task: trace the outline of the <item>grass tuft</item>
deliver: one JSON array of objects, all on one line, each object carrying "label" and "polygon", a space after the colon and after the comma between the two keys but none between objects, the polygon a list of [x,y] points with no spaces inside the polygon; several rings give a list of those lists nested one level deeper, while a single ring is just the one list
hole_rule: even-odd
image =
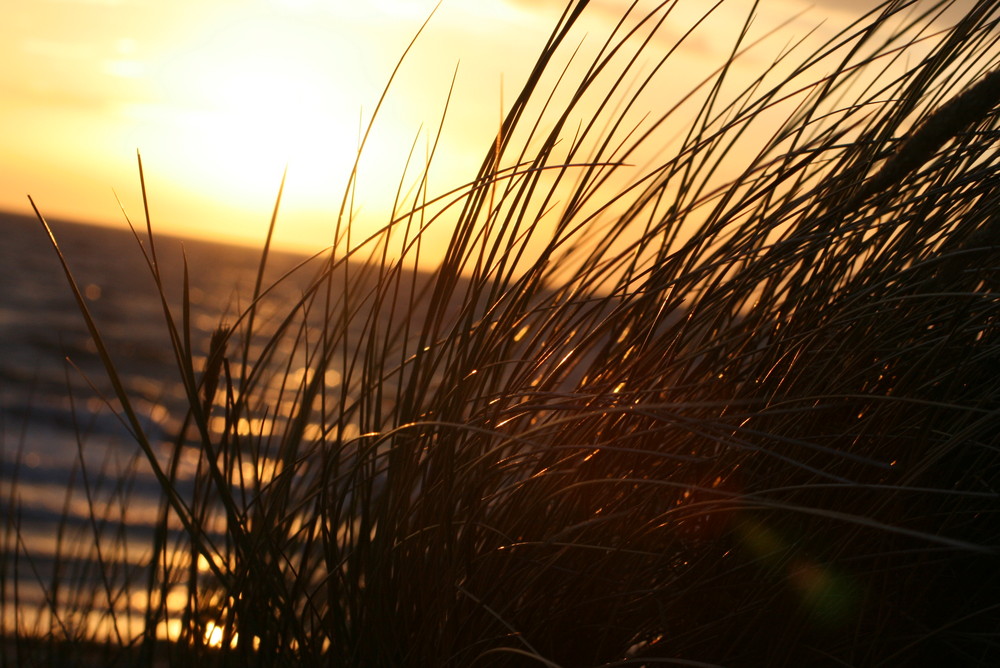
[{"label": "grass tuft", "polygon": [[[179,313],[167,297],[147,206],[145,233],[135,232],[156,287],[187,407],[167,450],[153,442],[62,252],[60,259],[113,387],[110,398],[144,457],[121,470],[79,471],[91,519],[85,552],[62,540],[60,559],[80,559],[98,572],[70,574],[48,586],[48,623],[4,629],[19,665],[35,646],[99,648],[113,660],[155,664],[390,666],[863,665],[995,665],[1000,655],[1000,575],[995,567],[1000,543],[1000,350],[997,337],[998,73],[995,2],[976,2],[954,20],[957,4],[888,1],[820,45],[785,50],[751,82],[735,82],[735,69],[757,48],[749,14],[726,60],[700,87],[641,118],[636,115],[702,22],[661,48],[676,3],[625,13],[591,63],[580,65],[571,45],[587,2],[570,2],[474,174],[462,188],[431,193],[426,172],[402,175],[393,218],[366,240],[351,233],[355,173],[346,187],[333,247],[269,282],[269,245],[278,217],[278,197],[252,294],[206,341],[193,328],[186,265]],[[140,559],[126,560],[129,480],[152,474],[164,498]],[[32,568],[17,509],[14,471],[4,533],[3,603],[19,604],[11,574]],[[452,230],[443,260],[431,272],[417,271],[428,229]],[[88,635],[72,621],[77,612],[103,620]],[[687,117],[674,143],[655,144]],[[278,296],[289,284],[302,285],[292,300]]]}]

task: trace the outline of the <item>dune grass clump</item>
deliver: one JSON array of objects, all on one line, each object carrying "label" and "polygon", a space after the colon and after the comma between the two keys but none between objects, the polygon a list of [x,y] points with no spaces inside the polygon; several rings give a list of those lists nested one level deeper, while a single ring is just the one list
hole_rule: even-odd
[{"label": "dune grass clump", "polygon": [[[192,334],[186,283],[179,313],[163,295],[164,314],[189,409],[169,449],[148,436],[82,296],[79,301],[112,381],[118,406],[164,496],[141,572],[122,577],[103,556],[104,584],[90,605],[107,608],[105,637],[88,639],[140,663],[202,661],[219,665],[438,666],[811,665],[993,665],[1000,655],[1000,488],[1000,360],[996,324],[1000,262],[997,6],[973,2],[956,18],[952,3],[885,2],[814,50],[790,49],[754,82],[730,82],[732,66],[750,45],[738,31],[731,58],[691,96],[698,109],[691,120],[669,101],[636,127],[625,120],[675,56],[657,51],[649,38],[672,19],[673,2],[622,17],[591,65],[564,69],[584,2],[570,2],[486,154],[480,170],[463,188],[438,196],[420,179],[383,229],[363,241],[351,235],[350,184],[331,248],[276,282],[306,276],[297,302],[272,302],[265,243],[255,290],[208,341]],[[414,269],[427,228],[444,225],[454,230],[442,262],[428,275]],[[663,128],[685,122],[678,140],[645,168],[631,165]],[[151,222],[141,249],[164,296]],[[111,552],[122,534],[97,532],[93,556]],[[67,623],[52,621],[48,638],[82,643]],[[67,619],[65,594],[51,593],[52,620]],[[12,544],[5,567],[19,564]]]}]

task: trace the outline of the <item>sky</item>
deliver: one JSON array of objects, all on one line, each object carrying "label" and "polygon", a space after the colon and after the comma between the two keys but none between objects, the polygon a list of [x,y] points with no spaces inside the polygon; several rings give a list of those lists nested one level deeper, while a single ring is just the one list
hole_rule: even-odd
[{"label": "sky", "polygon": [[[406,45],[435,8],[434,0],[37,0],[0,2],[0,209],[29,213],[29,193],[48,217],[123,225],[120,203],[133,220],[143,219],[136,156],[141,151],[154,226],[161,231],[255,244],[262,240],[285,165],[289,170],[276,239],[277,245],[311,252],[330,244],[332,228],[363,128]],[[385,223],[414,138],[422,157],[443,112],[453,76],[456,82],[429,186],[439,193],[472,177],[496,133],[502,109],[515,95],[564,6],[563,0],[444,0],[402,65],[364,150],[354,207],[359,225]],[[762,31],[786,22],[779,40],[739,64],[749,72],[765,63],[792,38],[821,25],[818,35],[828,34],[871,5],[867,0],[824,0],[809,7],[800,0],[770,0],[762,4],[755,25]],[[751,2],[730,0],[689,41],[672,74],[670,95],[688,88],[723,60]],[[595,0],[581,21],[577,38],[585,53],[597,47],[628,4],[622,0]],[[704,2],[682,2],[655,44],[669,47],[705,7]],[[653,107],[666,101],[648,98]]]}]

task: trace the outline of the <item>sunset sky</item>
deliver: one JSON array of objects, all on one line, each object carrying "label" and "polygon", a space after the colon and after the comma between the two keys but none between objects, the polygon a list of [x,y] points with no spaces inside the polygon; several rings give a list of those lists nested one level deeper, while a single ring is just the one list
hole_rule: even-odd
[{"label": "sunset sky", "polygon": [[[289,164],[289,180],[278,235],[278,244],[316,251],[330,242],[329,224],[338,206],[359,137],[400,54],[437,3],[432,0],[37,0],[4,3],[0,25],[0,198],[0,209],[27,212],[29,193],[48,216],[122,225],[115,192],[133,218],[142,219],[135,152],[142,151],[154,222],[163,231],[256,242],[262,238],[284,166]],[[502,106],[516,93],[564,5],[563,0],[444,0],[401,72],[373,134],[360,175],[359,219],[384,221],[408,151],[421,127],[436,128],[456,65],[457,83],[431,188],[442,190],[471,178],[495,134]],[[747,68],[761,67],[785,44],[823,22],[822,36],[871,6],[867,0],[822,0],[809,8],[798,0],[767,0],[756,23],[762,31],[795,17],[771,45],[741,64]],[[718,10],[716,27],[697,32],[675,72],[663,102],[672,101],[702,74],[721,64],[750,2],[733,0]],[[589,8],[577,34],[587,48],[596,48],[628,3],[621,0],[598,0]],[[693,22],[705,3],[684,1],[658,42],[665,48]]]}]

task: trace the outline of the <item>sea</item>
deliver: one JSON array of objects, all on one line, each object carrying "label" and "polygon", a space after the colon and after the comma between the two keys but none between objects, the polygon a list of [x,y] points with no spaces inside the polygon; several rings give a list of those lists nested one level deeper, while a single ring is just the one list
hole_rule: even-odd
[{"label": "sea", "polygon": [[[43,635],[51,619],[53,590],[66,581],[102,583],[93,562],[95,535],[112,530],[102,521],[128,509],[129,524],[120,554],[105,555],[128,568],[141,569],[161,502],[159,490],[127,425],[119,418],[110,382],[55,248],[37,219],[0,212],[0,508],[4,526],[0,542],[0,637],[28,631]],[[167,450],[184,414],[185,396],[165,323],[164,306],[147,258],[154,249],[167,308],[179,319],[187,280],[193,349],[206,351],[212,332],[250,302],[262,249],[155,235],[152,246],[143,228],[136,234],[124,223],[117,228],[50,220],[60,250],[151,440]],[[268,282],[303,262],[305,256],[273,251],[268,260]],[[304,278],[281,281],[277,302],[300,296],[306,272],[299,272]]]}]

